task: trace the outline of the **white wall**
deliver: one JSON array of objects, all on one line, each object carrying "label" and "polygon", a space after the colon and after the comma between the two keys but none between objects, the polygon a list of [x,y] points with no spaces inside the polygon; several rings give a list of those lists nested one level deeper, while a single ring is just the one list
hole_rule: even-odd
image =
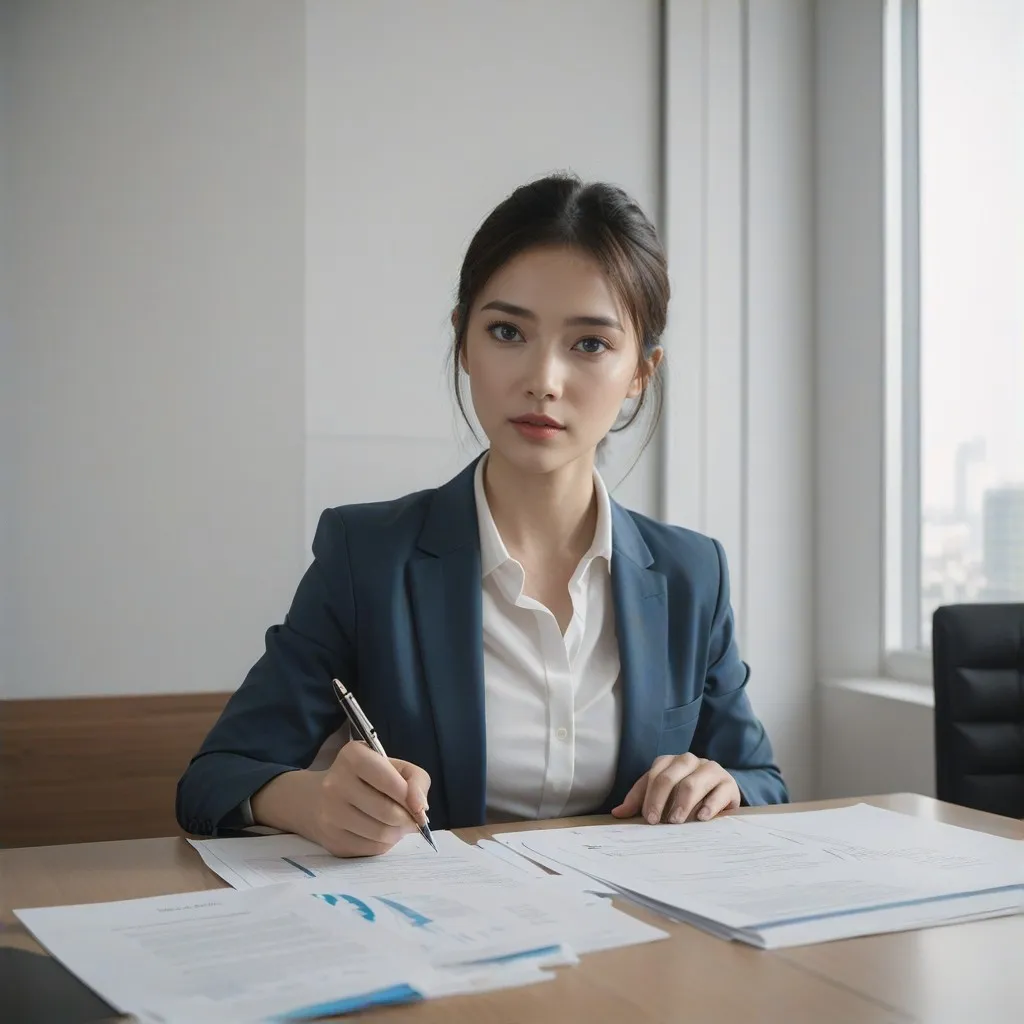
[{"label": "white wall", "polygon": [[[480,219],[517,183],[559,167],[620,182],[659,218],[660,5],[602,0],[348,4],[311,0],[305,5],[222,1],[171,7],[105,0],[76,4],[15,3],[14,127],[17,458],[12,463],[14,636],[7,667],[15,695],[224,689],[236,685],[259,650],[262,629],[280,619],[307,558],[310,530],[323,506],[392,495],[440,482],[473,454],[460,440],[445,371],[449,312],[462,253]],[[809,0],[669,0],[666,223],[674,296],[668,335],[670,428],[663,474],[657,444],[615,495],[633,507],[711,532],[726,543],[754,705],[767,723],[795,797],[813,791],[811,595],[812,20]],[[620,443],[606,471],[612,485],[633,454],[637,435]]]},{"label": "white wall", "polygon": [[[817,672],[821,685],[817,710],[822,796],[911,790],[928,794],[934,791],[934,723],[929,665],[918,684],[884,680],[886,631],[886,558],[899,559],[898,531],[886,533],[886,504],[899,496],[887,489],[885,447],[887,416],[899,416],[899,408],[886,406],[886,363],[899,365],[900,349],[887,350],[886,321],[889,288],[886,240],[894,196],[886,191],[900,180],[899,165],[887,181],[887,160],[899,160],[898,150],[886,151],[886,3],[882,0],[830,0],[819,4],[817,23],[816,202],[818,290],[815,322],[817,346],[816,631]],[[901,486],[897,465],[890,463],[888,487]],[[898,599],[888,612],[898,623],[901,611]]]},{"label": "white wall", "polygon": [[885,415],[885,231],[883,31],[883,0],[833,0],[819,5],[817,24],[817,114],[816,118],[818,291],[815,326],[818,342],[815,388],[818,439],[816,504],[817,538],[818,671],[823,678],[878,675],[883,644],[884,431]]},{"label": "white wall", "polygon": [[301,5],[261,0],[143,4],[128,0],[69,3],[24,0],[12,3],[11,128],[4,136],[12,174],[13,457],[3,501],[12,523],[9,586],[13,597],[5,669],[10,697],[224,689],[235,687],[258,652],[263,629],[282,615],[306,559],[303,543],[303,13]]},{"label": "white wall", "polygon": [[[658,176],[658,5],[652,0],[520,0],[516,4],[445,0],[422,4],[399,0],[358,3],[309,0],[307,7],[307,181],[306,236],[307,394],[306,529],[309,537],[324,506],[384,498],[442,483],[478,451],[458,425],[444,360],[451,340],[449,319],[463,253],[479,222],[518,184],[560,168],[621,184],[655,219]],[[614,496],[649,515],[659,513],[656,442]],[[640,430],[617,439],[605,473],[610,486],[615,486],[639,448]]]},{"label": "white wall", "polygon": [[748,25],[746,299],[747,357],[745,384],[747,446],[745,506],[746,575],[745,632],[750,659],[759,680],[758,701],[796,799],[814,796],[817,766],[813,713],[814,673],[814,447],[813,368],[814,364],[813,107],[813,10],[808,0],[752,0]]},{"label": "white wall", "polygon": [[668,348],[670,389],[665,488],[668,518],[719,537],[729,555],[742,652],[753,668],[748,692],[771,735],[781,767],[796,799],[812,796],[815,789],[813,710],[813,296],[813,9],[807,0],[669,0],[667,234],[674,295]]},{"label": "white wall", "polygon": [[934,710],[931,690],[918,684],[884,680],[848,680],[824,682],[819,693],[820,720],[823,724],[820,790],[822,796],[840,797],[899,792],[912,792],[935,796],[934,745]]},{"label": "white wall", "polygon": [[13,455],[12,378],[13,364],[10,316],[10,269],[11,265],[10,212],[13,207],[13,195],[10,178],[10,134],[11,128],[10,77],[12,65],[12,6],[0,2],[0,701],[4,698],[10,685],[7,653],[14,641],[10,630],[11,600],[11,506],[2,496],[11,494],[12,483],[11,460]]}]

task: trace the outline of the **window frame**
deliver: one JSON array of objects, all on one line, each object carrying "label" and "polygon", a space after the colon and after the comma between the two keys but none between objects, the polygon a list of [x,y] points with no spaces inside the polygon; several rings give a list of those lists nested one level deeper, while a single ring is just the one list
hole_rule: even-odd
[{"label": "window frame", "polygon": [[919,0],[887,0],[884,14],[885,134],[885,438],[883,576],[884,583],[883,670],[888,677],[931,685],[932,678],[930,639],[922,636],[921,612],[922,516],[921,500],[920,237]]}]

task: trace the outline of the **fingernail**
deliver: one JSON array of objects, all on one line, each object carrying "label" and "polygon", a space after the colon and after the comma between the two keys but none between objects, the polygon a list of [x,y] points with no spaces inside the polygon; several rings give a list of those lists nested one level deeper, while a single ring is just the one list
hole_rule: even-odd
[{"label": "fingernail", "polygon": [[683,813],[681,809],[677,808],[672,812],[670,821],[677,824],[680,823],[685,819]]},{"label": "fingernail", "polygon": [[698,819],[704,821],[708,820],[711,816],[711,812],[709,808],[703,806],[698,813]]},{"label": "fingernail", "polygon": [[653,825],[659,821],[658,815],[651,811],[647,816],[647,822]]}]

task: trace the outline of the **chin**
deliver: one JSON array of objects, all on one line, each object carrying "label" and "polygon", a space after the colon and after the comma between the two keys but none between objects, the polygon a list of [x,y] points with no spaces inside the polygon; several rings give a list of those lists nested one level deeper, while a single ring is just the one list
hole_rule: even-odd
[{"label": "chin", "polygon": [[524,473],[541,475],[554,472],[584,456],[587,451],[550,444],[534,444],[517,437],[512,444],[491,442],[491,451],[507,463]]}]

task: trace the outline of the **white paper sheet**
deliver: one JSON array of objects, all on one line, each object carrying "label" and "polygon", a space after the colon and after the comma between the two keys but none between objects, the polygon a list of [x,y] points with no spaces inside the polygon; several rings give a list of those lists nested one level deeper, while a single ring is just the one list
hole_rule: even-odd
[{"label": "white paper sheet", "polygon": [[[280,1021],[347,1012],[373,1005],[533,983],[549,979],[548,967],[576,964],[578,953],[654,941],[666,934],[549,878],[533,878],[506,864],[496,869],[491,858],[450,836],[439,843],[449,856],[422,858],[433,869],[408,871],[406,865],[422,863],[414,852],[362,861],[320,862],[321,852],[300,851],[282,837],[272,847],[276,856],[284,847],[302,859],[297,881],[100,904],[19,910],[15,914],[51,953],[114,1006],[149,1024]],[[255,877],[265,884],[266,868],[235,858],[240,878]],[[459,869],[457,882],[450,877],[451,865]],[[251,846],[264,840],[241,840]]]},{"label": "white paper sheet", "polygon": [[423,881],[439,885],[477,884],[505,888],[515,887],[523,872],[464,842],[448,831],[437,831],[432,833],[439,852],[434,852],[418,834],[407,835],[385,855],[362,858],[336,858],[314,843],[295,835],[285,834],[264,837],[188,840],[209,868],[234,888],[243,889],[287,882],[327,879],[375,884],[396,879]]},{"label": "white paper sheet", "polygon": [[[554,879],[525,879],[513,889],[473,885],[440,888],[426,883],[394,880],[385,885],[352,884],[328,889],[316,881],[293,884],[293,888],[336,906],[342,912],[357,914],[380,929],[393,931],[405,942],[412,942],[424,951],[432,965],[482,963],[500,958],[506,961],[515,952],[534,956],[545,965],[575,962],[575,955],[653,941],[666,937],[666,933],[619,911],[605,902],[565,888]],[[545,947],[562,945],[562,955],[545,952]]]},{"label": "white paper sheet", "polygon": [[482,839],[477,842],[476,846],[484,852],[511,866],[521,873],[531,877],[540,878],[550,877],[550,872],[546,871],[531,860],[508,847],[489,839]]},{"label": "white paper sheet", "polygon": [[485,852],[500,858],[516,867],[527,866],[521,869],[537,876],[557,880],[569,889],[598,897],[608,897],[618,894],[614,888],[575,869],[523,848],[503,844],[491,839],[478,840],[477,846]]},{"label": "white paper sheet", "polygon": [[[243,887],[268,885],[271,879],[283,879],[305,891],[323,893],[336,902],[365,900],[379,909],[381,900],[401,901],[414,908],[425,907],[432,922],[423,937],[457,919],[460,930],[482,945],[493,943],[495,956],[507,951],[501,943],[515,947],[520,937],[510,931],[504,915],[510,911],[532,922],[538,932],[542,923],[551,931],[557,924],[562,938],[578,953],[664,938],[665,934],[611,908],[587,890],[608,890],[569,868],[564,875],[552,875],[496,843],[504,858],[465,843],[448,831],[433,832],[439,853],[432,852],[418,836],[408,835],[387,854],[374,858],[342,859],[332,857],[317,845],[294,835],[191,842],[209,866],[228,881]],[[403,915],[385,912],[375,916],[378,925],[401,920]],[[613,914],[587,914],[587,908],[596,905],[598,910],[613,910]]]},{"label": "white paper sheet", "polygon": [[620,825],[497,835],[499,842],[561,862],[641,897],[644,903],[723,935],[774,947],[877,931],[897,930],[941,923],[945,916],[956,918],[1016,911],[1024,904],[1024,845],[862,805],[832,811],[724,818],[712,822],[673,826]]},{"label": "white paper sheet", "polygon": [[352,1002],[351,1009],[389,993],[391,1001],[419,999],[445,990],[454,980],[433,970],[419,951],[349,915],[339,915],[323,901],[298,899],[287,885],[253,891],[215,890],[111,903],[19,910],[14,912],[28,929],[58,959],[115,1007],[144,1021],[261,1021],[311,1004]]},{"label": "white paper sheet", "polygon": [[1006,862],[1012,865],[1024,865],[1024,842],[1005,838],[928,819],[902,814],[863,803],[846,807],[806,812],[737,815],[734,819],[801,843],[809,842],[828,850],[832,855],[848,860],[877,861],[956,870],[969,867],[971,863]]}]

